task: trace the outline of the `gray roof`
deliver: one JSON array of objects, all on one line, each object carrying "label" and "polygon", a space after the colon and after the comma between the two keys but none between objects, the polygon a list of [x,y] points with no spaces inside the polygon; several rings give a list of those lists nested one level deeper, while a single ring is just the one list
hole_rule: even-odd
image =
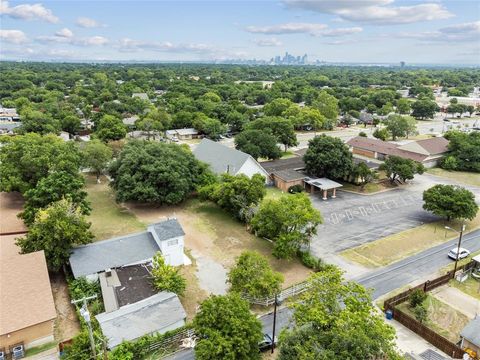
[{"label": "gray roof", "polygon": [[113,268],[148,260],[154,256],[160,249],[151,233],[147,231],[143,232],[102,241],[74,248],[69,260],[73,274],[75,278],[97,273],[109,268]]},{"label": "gray roof", "polygon": [[286,170],[282,170],[273,172],[273,175],[278,177],[285,181],[291,181],[304,179],[305,175],[297,171],[288,169]]},{"label": "gray roof", "polygon": [[168,220],[154,224],[149,226],[149,229],[153,228],[156,235],[156,239],[160,241],[164,241],[185,235],[183,229],[177,219],[168,219]]},{"label": "gray roof", "polygon": [[322,189],[320,190],[328,190],[336,188],[342,187],[343,185],[327,178],[304,177],[304,182]]},{"label": "gray roof", "polygon": [[251,157],[250,155],[235,149],[226,146],[208,139],[204,138],[195,149],[193,153],[197,159],[210,165],[211,168],[215,173],[220,174],[228,172],[233,175],[237,174],[237,173],[247,160]]},{"label": "gray roof", "polygon": [[477,346],[480,346],[480,316],[477,316],[477,317],[469,322],[463,329],[460,334],[460,335],[471,343]]},{"label": "gray roof", "polygon": [[106,240],[74,248],[70,257],[70,263],[73,274],[75,278],[97,273],[109,268],[113,268],[146,261],[150,259],[160,250],[158,241],[163,241],[185,235],[180,223],[175,219],[170,219],[148,226],[147,231]]},{"label": "gray roof", "polygon": [[134,340],[144,335],[158,332],[163,333],[183,325],[186,317],[185,311],[177,295],[170,292],[161,292],[150,297],[132,304],[126,305],[113,312],[107,313],[102,313],[96,316],[103,333],[107,337],[110,350],[125,340]]}]

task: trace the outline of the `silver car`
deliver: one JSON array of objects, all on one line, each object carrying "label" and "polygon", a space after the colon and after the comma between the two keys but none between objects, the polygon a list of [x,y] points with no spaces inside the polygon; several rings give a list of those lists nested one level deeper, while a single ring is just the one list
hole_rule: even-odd
[{"label": "silver car", "polygon": [[[461,259],[468,257],[470,255],[470,251],[464,248],[460,248],[459,251],[458,255],[458,259]],[[456,260],[457,258],[457,247],[455,247],[448,252],[448,257],[454,260]]]}]

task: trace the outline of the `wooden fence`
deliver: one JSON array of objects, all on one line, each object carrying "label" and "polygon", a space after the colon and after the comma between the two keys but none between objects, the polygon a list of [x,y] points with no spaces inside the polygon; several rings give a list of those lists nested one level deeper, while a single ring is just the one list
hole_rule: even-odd
[{"label": "wooden fence", "polygon": [[[454,276],[453,270],[446,274],[433,280],[429,280],[419,285],[388,299],[384,303],[384,307],[385,311],[390,310],[393,314],[393,318],[405,326],[448,355],[455,359],[461,359],[465,352],[458,346],[418,321],[406,313],[398,309],[396,306],[408,300],[411,293],[417,289],[421,289],[425,292],[430,291],[449,282]],[[467,271],[473,268],[475,262],[471,261],[470,263],[458,267],[457,271],[462,270]]]},{"label": "wooden fence", "polygon": [[[284,300],[285,299],[298,295],[304,292],[308,289],[309,283],[306,281],[293,285],[281,291],[278,297]],[[247,295],[242,295],[242,298],[252,304],[264,306],[272,306],[275,302],[275,296],[262,298],[254,298]]]}]

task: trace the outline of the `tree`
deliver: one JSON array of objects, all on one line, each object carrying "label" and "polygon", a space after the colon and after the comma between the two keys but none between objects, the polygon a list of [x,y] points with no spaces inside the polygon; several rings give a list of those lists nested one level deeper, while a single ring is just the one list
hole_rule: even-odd
[{"label": "tree", "polygon": [[215,140],[219,139],[222,134],[226,133],[227,129],[225,125],[220,122],[219,120],[211,118],[202,113],[197,113],[193,121],[193,127],[210,138],[211,139]]},{"label": "tree", "polygon": [[50,173],[58,171],[64,171],[74,175],[78,173],[80,162],[80,155],[75,145],[71,142],[65,142],[56,136],[52,135],[48,135],[42,136],[35,133],[28,134],[5,139],[0,149],[0,190],[9,192],[12,191],[19,191],[23,193],[32,188],[36,187],[39,181]]},{"label": "tree", "polygon": [[20,128],[20,132],[25,134],[26,133],[32,132],[44,135],[50,133],[58,134],[60,130],[61,126],[59,121],[55,119],[49,114],[29,108],[25,108],[21,113],[22,124]]},{"label": "tree", "polygon": [[438,107],[436,103],[434,101],[426,99],[422,99],[424,100],[418,100],[414,102],[411,106],[412,110],[413,110],[412,115],[413,117],[423,119],[429,118],[433,118],[435,114],[436,111],[438,111]]},{"label": "tree", "polygon": [[449,139],[449,157],[453,157],[456,161],[456,170],[470,171],[475,172],[480,172],[480,132],[472,132],[468,134],[458,131],[450,131],[445,134],[445,138]]},{"label": "tree", "polygon": [[415,119],[409,116],[405,116],[393,114],[387,118],[386,123],[387,124],[386,128],[390,133],[394,142],[397,137],[407,137],[412,134],[415,134],[416,130],[416,123]]},{"label": "tree", "polygon": [[373,135],[374,137],[383,141],[386,141],[389,135],[389,133],[387,129],[385,128],[377,128],[373,133]]},{"label": "tree", "polygon": [[313,102],[312,106],[320,111],[321,114],[330,120],[337,120],[339,110],[338,105],[338,100],[333,96],[329,94],[325,91],[321,91],[318,96]]},{"label": "tree", "polygon": [[277,145],[277,138],[270,133],[262,130],[244,130],[235,137],[235,148],[250,155],[256,160],[261,157],[273,160],[277,159],[281,157],[281,151]]},{"label": "tree", "polygon": [[262,339],[262,326],[259,320],[250,312],[248,303],[240,298],[238,294],[234,293],[230,293],[224,296],[213,295],[201,303],[200,308],[193,321],[195,332],[198,337],[197,343],[195,347],[195,358],[199,360],[252,360],[260,358],[258,344]]},{"label": "tree", "polygon": [[118,140],[126,137],[127,132],[126,128],[122,122],[122,120],[114,116],[110,115],[104,115],[100,120],[98,126],[96,123],[96,129],[95,134],[98,138],[104,142],[107,142],[113,140]]},{"label": "tree", "polygon": [[265,115],[270,116],[282,116],[285,111],[290,107],[293,106],[297,106],[288,99],[281,98],[277,98],[266,104],[263,109]]},{"label": "tree", "polygon": [[85,183],[84,177],[80,173],[73,174],[66,171],[52,171],[45,177],[40,180],[35,187],[28,190],[24,193],[24,197],[25,201],[23,210],[19,216],[24,220],[27,225],[31,225],[34,221],[38,211],[54,202],[61,200],[63,198],[69,199],[75,207],[78,207],[83,215],[88,215],[91,209],[89,203],[86,199],[88,194],[83,190]]},{"label": "tree", "polygon": [[413,179],[415,174],[422,174],[425,170],[424,166],[420,163],[415,161],[397,156],[391,156],[388,157],[385,161],[379,168],[380,170],[384,170],[392,183],[394,183],[397,178],[404,182],[407,180]]},{"label": "tree", "polygon": [[256,298],[270,297],[280,292],[283,279],[283,275],[273,270],[265,257],[255,251],[243,251],[237,260],[235,265],[228,274],[228,281],[231,285],[230,290]]},{"label": "tree", "polygon": [[446,185],[438,184],[423,192],[423,196],[424,204],[422,208],[438,216],[446,218],[448,222],[452,219],[463,219],[474,220],[479,208],[475,200],[475,195],[470,191],[462,187],[450,185]]},{"label": "tree", "polygon": [[108,163],[112,160],[113,152],[111,148],[100,141],[95,139],[86,143],[81,151],[82,155],[82,162],[84,167],[89,169],[93,171],[96,176],[97,182],[98,184],[100,181],[100,177],[107,168],[108,167]]},{"label": "tree", "polygon": [[376,173],[368,167],[366,163],[364,162],[359,162],[355,167],[353,171],[353,173],[356,179],[359,183],[361,187],[362,192],[363,191],[365,187],[365,185],[373,181],[376,177]]},{"label": "tree", "polygon": [[338,179],[350,174],[353,168],[353,157],[347,145],[345,145],[341,139],[328,136],[322,134],[309,141],[309,145],[304,158],[307,173],[316,176]]},{"label": "tree", "polygon": [[258,236],[270,239],[274,241],[274,255],[280,258],[290,258],[303,248],[309,246],[311,237],[316,234],[316,230],[322,219],[320,212],[313,207],[309,198],[305,193],[298,193],[277,199],[267,200],[263,202],[251,222],[252,228]]},{"label": "tree", "polygon": [[161,252],[157,252],[154,256],[152,263],[152,269],[151,271],[153,280],[153,284],[155,288],[159,291],[165,291],[172,292],[178,295],[182,296],[186,288],[186,281],[184,277],[179,273],[179,268],[171,265],[166,264]]},{"label": "tree", "polygon": [[62,130],[68,132],[69,134],[73,134],[77,133],[81,125],[81,122],[78,116],[74,115],[68,115],[63,117],[60,121],[61,127]]},{"label": "tree", "polygon": [[396,105],[397,111],[398,113],[403,114],[409,114],[411,110],[411,105],[409,100],[404,98],[397,100],[397,107]]},{"label": "tree", "polygon": [[199,189],[200,196],[215,202],[222,208],[225,209],[241,220],[247,220],[248,216],[246,216],[250,208],[259,204],[266,194],[265,185],[265,178],[259,174],[255,174],[250,178],[242,173],[235,176],[228,174],[223,174],[220,182],[211,184]]},{"label": "tree", "polygon": [[272,134],[276,137],[277,141],[285,146],[285,152],[289,146],[294,146],[298,144],[296,136],[293,125],[289,120],[278,117],[265,117],[253,121],[247,124],[246,127],[248,129],[255,129],[264,131],[268,132]]},{"label": "tree", "polygon": [[360,285],[354,282],[344,280],[341,271],[332,265],[323,270],[312,275],[308,280],[310,285],[307,291],[302,294],[299,301],[293,304],[295,324],[293,329],[285,331],[281,338],[279,360],[305,360],[309,359],[332,360],[383,359],[398,360],[402,358],[396,353],[395,336],[395,330],[383,320],[381,315],[375,310],[368,292]]},{"label": "tree", "polygon": [[115,161],[110,165],[109,170],[113,180],[111,185],[116,192],[116,201],[134,201],[163,204],[176,204],[184,200],[198,187],[212,180],[211,173],[205,164],[199,162],[193,155],[189,149],[175,144],[169,144],[135,140],[127,143],[123,148]]},{"label": "tree", "polygon": [[92,241],[93,235],[89,229],[91,224],[87,222],[80,208],[75,206],[72,202],[66,199],[62,199],[49,205],[48,207],[39,211],[36,216],[34,222],[26,236],[17,240],[17,244],[21,249],[23,253],[28,253],[36,251],[44,250],[48,268],[53,271],[58,271],[68,260],[70,256],[72,247],[76,245],[86,244]]}]

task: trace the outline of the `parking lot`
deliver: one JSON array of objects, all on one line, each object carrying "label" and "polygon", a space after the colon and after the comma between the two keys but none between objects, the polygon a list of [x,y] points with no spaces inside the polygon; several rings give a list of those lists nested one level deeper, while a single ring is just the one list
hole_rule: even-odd
[{"label": "parking lot", "polygon": [[314,206],[321,211],[325,223],[318,227],[318,232],[311,244],[311,249],[314,255],[321,257],[326,253],[332,254],[411,228],[438,219],[422,209],[422,191],[412,186],[412,189],[403,188],[368,196],[339,191],[336,199],[329,198],[326,202],[317,194],[311,197]]}]

